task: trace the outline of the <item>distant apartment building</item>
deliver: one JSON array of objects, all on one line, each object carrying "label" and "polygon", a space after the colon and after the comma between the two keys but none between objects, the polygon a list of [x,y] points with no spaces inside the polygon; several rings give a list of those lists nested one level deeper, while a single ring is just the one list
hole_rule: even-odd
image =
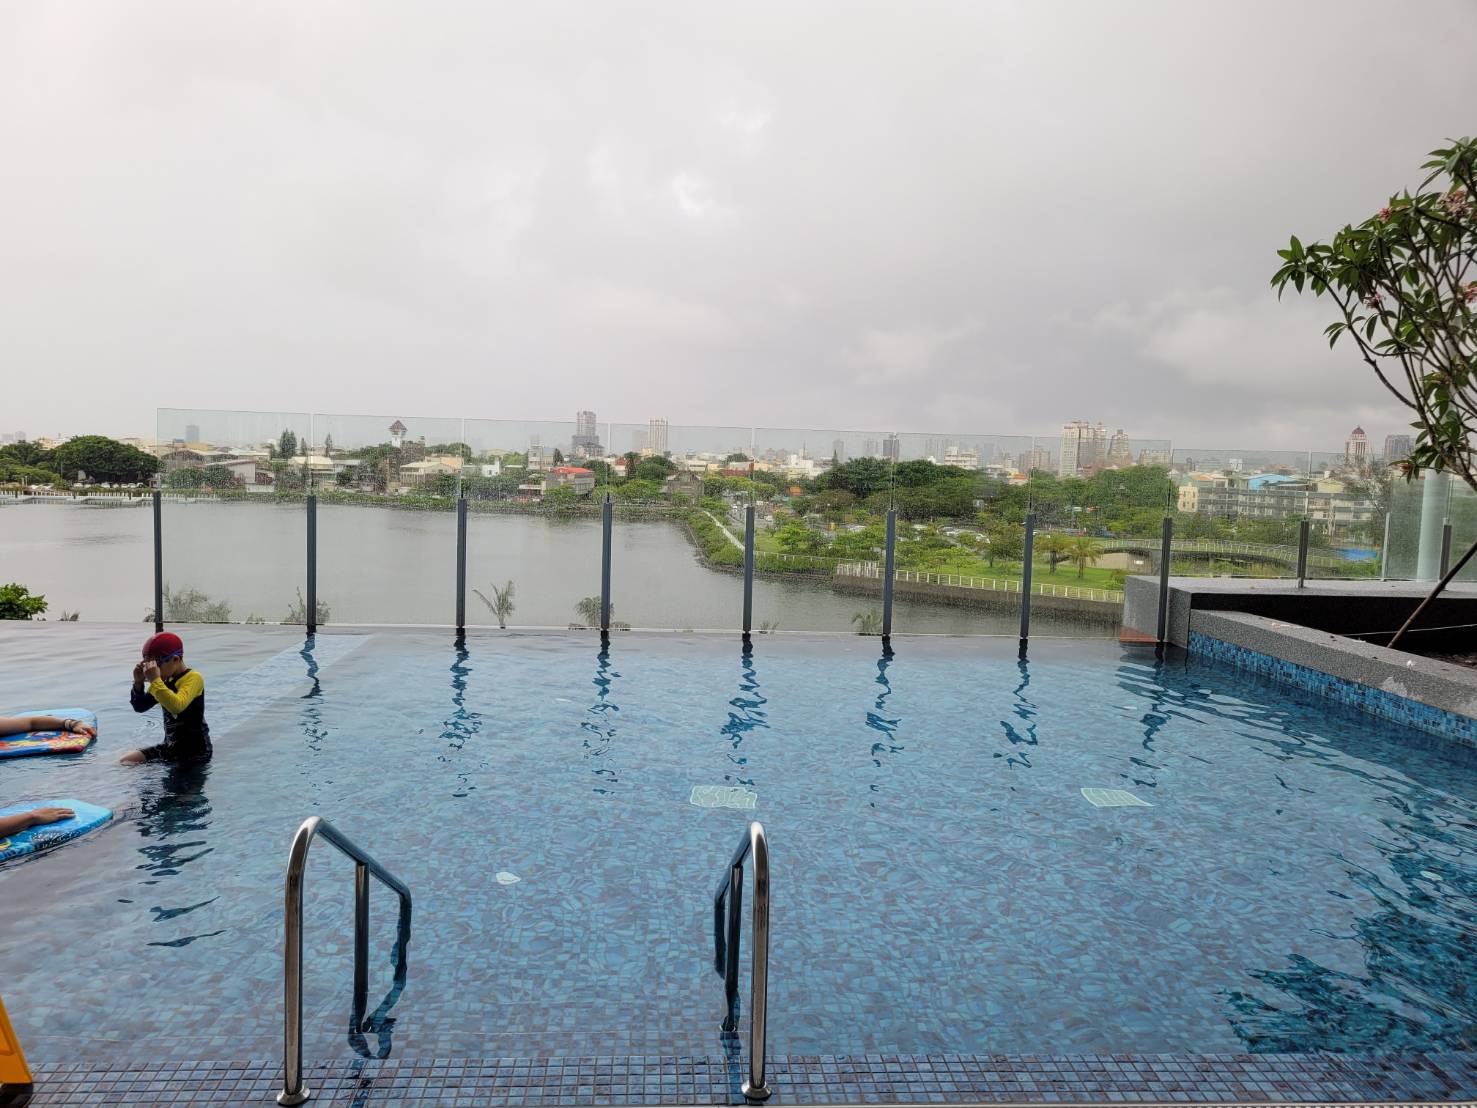
[{"label": "distant apartment building", "polygon": [[882,449],[881,456],[896,463],[900,460],[900,440],[897,434],[888,434],[882,441]]},{"label": "distant apartment building", "polygon": [[1023,473],[1028,475],[1035,471],[1050,471],[1053,467],[1052,455],[1048,447],[1034,446],[1028,451],[1022,452],[1018,461],[1018,469]]},{"label": "distant apartment building", "polygon": [[403,446],[408,429],[401,421],[397,419],[392,423],[388,429],[390,437],[390,442],[393,447],[398,449]]},{"label": "distant apartment building", "polygon": [[947,466],[951,466],[973,471],[981,469],[981,458],[978,450],[957,446],[951,444],[946,447],[941,464]]},{"label": "distant apartment building", "polygon": [[1367,471],[1369,464],[1368,439],[1362,427],[1356,426],[1345,443],[1344,459],[1346,467],[1361,472]]},{"label": "distant apartment building", "polygon": [[576,457],[584,459],[596,458],[602,456],[603,448],[598,435],[598,427],[596,415],[593,411],[583,410],[577,412],[575,433],[571,441],[571,453]]},{"label": "distant apartment building", "polygon": [[1306,478],[1274,473],[1259,473],[1245,478],[1225,473],[1188,473],[1178,489],[1178,511],[1234,520],[1280,520],[1306,518],[1324,525],[1334,534],[1373,519],[1374,505],[1367,498],[1350,491],[1346,482],[1328,478],[1310,480]]},{"label": "distant apartment building", "polygon": [[1140,451],[1137,460],[1137,465],[1156,466],[1170,466],[1172,459],[1172,450],[1168,447],[1160,448],[1146,448]]},{"label": "distant apartment building", "polygon": [[1123,429],[1119,428],[1115,432],[1112,437],[1107,450],[1106,462],[1109,467],[1126,467],[1132,465],[1132,453],[1129,439]]},{"label": "distant apartment building", "polygon": [[1409,457],[1413,449],[1413,436],[1402,434],[1386,435],[1384,442],[1383,457],[1383,464],[1390,465],[1403,461]]},{"label": "distant apartment building", "polygon": [[1102,423],[1094,425],[1082,420],[1065,423],[1062,429],[1060,451],[1058,457],[1058,476],[1082,476],[1088,474],[1101,466],[1105,459],[1106,451],[1106,435]]},{"label": "distant apartment building", "polygon": [[595,485],[595,473],[588,468],[569,466],[556,466],[548,470],[544,479],[542,489],[545,493],[561,487],[571,487],[577,495],[586,495],[593,492]]},{"label": "distant apartment building", "polygon": [[879,457],[880,453],[877,439],[873,438],[866,438],[863,442],[862,457]]},{"label": "distant apartment building", "polygon": [[832,458],[835,464],[844,464],[847,460],[845,440],[839,438],[832,441]]},{"label": "distant apartment building", "polygon": [[668,421],[664,418],[654,418],[649,421],[646,446],[653,455],[662,456],[669,452],[669,428]]}]

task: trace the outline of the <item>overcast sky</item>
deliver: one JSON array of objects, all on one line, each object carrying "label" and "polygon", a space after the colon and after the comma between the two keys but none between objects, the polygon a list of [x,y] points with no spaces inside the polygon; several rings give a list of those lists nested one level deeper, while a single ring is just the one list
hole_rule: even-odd
[{"label": "overcast sky", "polygon": [[588,406],[603,419],[990,433],[1048,432],[1077,417],[1190,446],[1336,447],[1357,421],[1377,440],[1406,421],[1348,351],[1330,355],[1320,335],[1329,305],[1276,301],[1266,284],[1286,235],[1323,236],[1417,180],[1425,151],[1477,125],[1477,3],[1229,3],[690,3],[146,2],[24,2],[0,6],[0,431],[152,434],[155,406],[559,419]]}]

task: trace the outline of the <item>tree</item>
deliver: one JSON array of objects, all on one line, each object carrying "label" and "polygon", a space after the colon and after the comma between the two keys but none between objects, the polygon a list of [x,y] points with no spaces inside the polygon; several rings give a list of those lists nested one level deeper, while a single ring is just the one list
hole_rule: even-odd
[{"label": "tree", "polygon": [[38,466],[50,458],[51,452],[46,450],[37,444],[24,440],[0,447],[0,460],[11,462],[24,466]]},{"label": "tree", "polygon": [[578,500],[578,495],[571,485],[561,485],[547,491],[543,496],[543,504],[548,507],[555,508],[565,508],[572,507]]},{"label": "tree", "polygon": [[[597,596],[589,596],[578,601],[575,606],[576,614],[587,628],[599,628],[601,620],[601,598]],[[613,616],[614,610],[613,604],[610,610]]]},{"label": "tree", "polygon": [[792,521],[779,528],[775,534],[776,543],[786,552],[797,554],[817,554],[822,548],[825,542],[819,534],[798,521]]},{"label": "tree", "polygon": [[642,460],[637,466],[633,476],[638,479],[652,481],[659,485],[665,481],[667,477],[676,472],[677,468],[676,464],[664,457],[650,457]]},{"label": "tree", "polygon": [[[861,457],[831,468],[817,478],[813,486],[818,491],[829,489],[844,489],[860,499],[864,499],[874,493],[890,489],[892,485],[892,464],[887,460],[871,457]],[[762,479],[760,474],[756,474],[756,479]]]},{"label": "tree", "polygon": [[496,584],[490,585],[494,596],[491,600],[478,589],[472,589],[475,594],[498,620],[500,629],[506,629],[507,619],[514,611],[514,582],[510,579],[500,589]]},{"label": "tree", "polygon": [[[296,590],[296,601],[289,609],[288,614],[280,621],[285,625],[306,625],[306,603],[300,588]],[[327,624],[331,615],[329,605],[324,600],[317,600],[315,604],[315,627],[320,627]]]},{"label": "tree", "polygon": [[81,470],[93,481],[128,484],[143,484],[159,470],[158,459],[131,446],[101,435],[84,435],[72,439],[53,450],[50,460],[57,472],[73,478]]},{"label": "tree", "polygon": [[563,454],[560,449],[556,447],[553,452],[552,459],[552,465],[556,467],[565,465],[565,459]]},{"label": "tree", "polygon": [[1046,533],[1035,537],[1034,542],[1035,549],[1047,556],[1049,563],[1049,573],[1055,575],[1058,565],[1069,557],[1072,540],[1066,536],[1055,533]]},{"label": "tree", "polygon": [[[163,588],[164,621],[175,623],[231,623],[230,605],[224,601],[213,601],[200,590],[188,587],[175,591],[166,583]],[[156,622],[156,612],[152,608],[144,615],[144,622]]]},{"label": "tree", "polygon": [[1331,347],[1347,335],[1383,386],[1414,416],[1415,447],[1403,465],[1409,475],[1421,469],[1456,472],[1470,487],[1477,489],[1477,327],[1477,282],[1471,269],[1477,257],[1477,139],[1465,138],[1432,152],[1422,168],[1429,171],[1414,193],[1402,192],[1357,226],[1347,224],[1327,242],[1302,243],[1293,235],[1271,282],[1281,296],[1290,282],[1300,294],[1307,286],[1318,298],[1328,294],[1340,316],[1324,329]]},{"label": "tree", "polygon": [[727,454],[725,458],[725,464],[743,463],[747,463],[751,461],[750,457],[746,454],[741,452]]},{"label": "tree", "polygon": [[1094,564],[1103,556],[1104,550],[1101,543],[1088,536],[1074,536],[1071,541],[1068,557],[1077,566],[1077,578],[1084,578],[1087,566]]},{"label": "tree", "polygon": [[285,428],[281,433],[276,448],[276,456],[283,459],[290,459],[298,454],[298,441],[294,431]]},{"label": "tree", "polygon": [[1009,562],[1022,559],[1024,555],[1024,528],[1020,525],[1012,523],[998,523],[987,533],[988,542],[984,549],[987,564],[993,568],[997,560]]},{"label": "tree", "polygon": [[325,457],[331,458],[334,447],[333,439],[331,435],[326,435],[323,444],[323,453]]},{"label": "tree", "polygon": [[13,582],[0,587],[0,619],[11,620],[29,620],[47,610],[48,604],[43,595],[32,595],[27,587]]}]

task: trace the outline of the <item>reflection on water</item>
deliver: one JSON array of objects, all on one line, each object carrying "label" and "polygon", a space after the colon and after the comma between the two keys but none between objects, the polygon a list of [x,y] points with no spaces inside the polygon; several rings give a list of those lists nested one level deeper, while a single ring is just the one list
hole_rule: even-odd
[{"label": "reflection on water", "polygon": [[[443,722],[442,737],[447,742],[449,751],[461,752],[468,741],[482,730],[482,713],[466,708],[468,679],[472,671],[469,661],[469,655],[464,640],[456,641],[453,660],[450,667],[451,681],[451,714]],[[456,771],[457,784],[452,793],[453,797],[464,798],[478,787],[470,781],[472,770],[465,768]],[[456,761],[452,753],[443,753],[438,759],[443,762]]]},{"label": "reflection on water", "polygon": [[[882,734],[885,738],[874,741],[871,750],[873,765],[880,770],[884,766],[882,754],[895,755],[904,751],[905,747],[895,739],[902,718],[887,714],[886,705],[893,692],[888,678],[888,670],[892,663],[893,653],[890,648],[885,647],[877,665],[877,675],[873,682],[882,689],[877,693],[872,709],[866,713],[866,726]],[[869,786],[869,791],[873,793],[880,792],[880,781],[874,780]],[[875,801],[869,801],[870,806],[875,807]]]},{"label": "reflection on water", "polygon": [[[765,706],[768,701],[760,692],[752,645],[746,641],[741,650],[740,678],[737,695],[728,702],[730,710],[720,732],[729,742],[731,748],[727,756],[734,765],[742,767],[748,765],[748,758],[741,753],[741,745],[749,732],[769,727]],[[726,773],[723,779],[747,786],[754,784],[751,777],[736,777],[733,773]]]},{"label": "reflection on water", "polygon": [[302,709],[301,724],[309,748],[315,751],[320,750],[322,741],[328,734],[323,722],[322,689],[319,677],[319,668],[314,652],[316,637],[311,635],[306,638],[300,654],[306,664],[306,675],[310,684],[302,698],[305,702]]},{"label": "reflection on water", "polygon": [[597,657],[597,665],[593,682],[597,690],[595,702],[587,710],[592,718],[582,722],[581,727],[587,733],[583,743],[586,758],[599,759],[593,771],[598,780],[593,792],[608,796],[619,782],[618,772],[610,757],[617,732],[615,718],[620,709],[611,698],[614,680],[621,675],[612,668],[608,643],[603,643]]},{"label": "reflection on water", "polygon": [[1000,720],[1002,731],[1011,745],[1008,749],[995,754],[995,758],[1004,758],[1007,765],[1013,768],[1017,767],[1032,768],[1029,748],[1038,746],[1037,727],[1038,707],[1027,693],[1031,680],[1029,662],[1025,659],[1020,659],[1015,663],[1019,678],[1012,690],[1013,701],[1010,718]]},{"label": "reflection on water", "polygon": [[[393,1032],[397,1020],[389,1014],[405,989],[408,975],[408,947],[411,919],[409,906],[403,906],[398,919],[396,940],[391,945],[390,961],[394,968],[392,985],[376,1008],[365,1017],[366,997],[356,991],[352,1002],[348,1032],[348,1044],[361,1057],[383,1059],[391,1053]],[[370,1048],[367,1035],[375,1035],[376,1047]]]},{"label": "reflection on water", "polygon": [[[140,794],[138,815],[134,823],[145,842],[138,850],[145,860],[136,868],[150,875],[140,882],[146,886],[160,885],[165,879],[179,876],[183,870],[214,852],[205,835],[210,825],[211,805],[203,789],[211,768],[208,761],[167,766],[157,783],[145,785]],[[151,906],[154,923],[166,923],[183,917],[214,902],[218,897],[211,897],[192,904],[177,907]],[[199,939],[224,934],[224,929],[148,942],[150,946],[183,947]]]}]

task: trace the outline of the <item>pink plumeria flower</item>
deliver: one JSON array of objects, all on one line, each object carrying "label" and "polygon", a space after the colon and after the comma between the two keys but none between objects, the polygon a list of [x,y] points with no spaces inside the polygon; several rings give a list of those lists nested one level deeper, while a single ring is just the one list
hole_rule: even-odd
[{"label": "pink plumeria flower", "polygon": [[1387,223],[1391,217],[1392,213],[1392,208],[1389,206],[1384,206],[1378,211],[1378,216],[1382,223]]}]

